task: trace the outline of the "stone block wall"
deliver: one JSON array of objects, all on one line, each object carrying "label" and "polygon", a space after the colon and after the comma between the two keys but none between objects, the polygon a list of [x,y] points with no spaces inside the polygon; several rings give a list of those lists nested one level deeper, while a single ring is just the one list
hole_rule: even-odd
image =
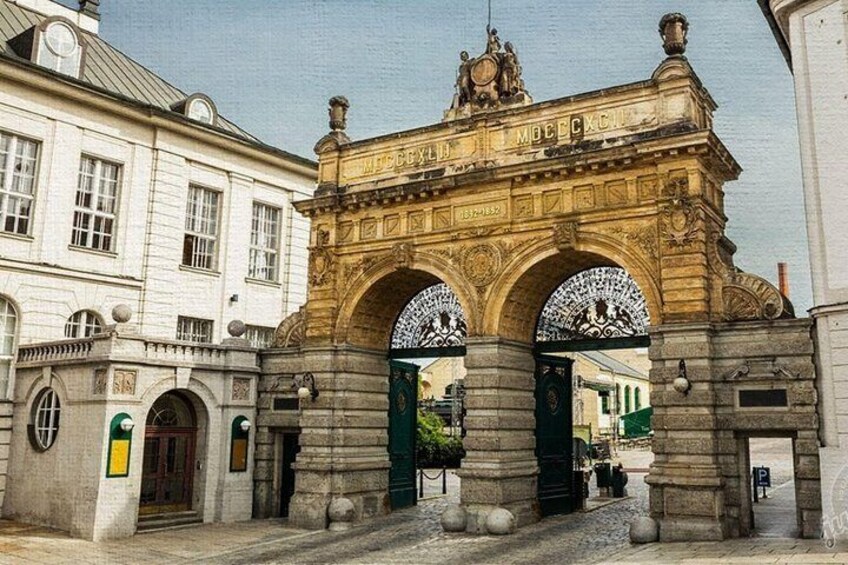
[{"label": "stone block wall", "polygon": [[[676,541],[746,536],[751,533],[750,512],[750,467],[748,459],[748,438],[784,436],[793,439],[796,498],[800,533],[804,537],[819,537],[821,510],[819,475],[817,398],[810,319],[708,324],[668,325],[652,329],[650,354],[653,364],[651,371],[655,461],[646,480],[651,485],[650,512],[661,524],[660,534],[663,541]],[[748,406],[740,400],[740,391],[753,391],[757,394],[785,390],[785,403],[778,401],[766,406]],[[680,359],[685,362],[685,375],[692,387],[682,394],[671,385],[681,372]]]}]

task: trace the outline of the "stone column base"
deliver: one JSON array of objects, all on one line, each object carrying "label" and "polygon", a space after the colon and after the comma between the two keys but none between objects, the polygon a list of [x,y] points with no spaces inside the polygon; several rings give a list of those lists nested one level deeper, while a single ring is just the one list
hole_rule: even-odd
[{"label": "stone column base", "polygon": [[328,524],[327,510],[331,499],[329,494],[295,493],[292,497],[289,508],[289,523],[293,526],[304,529],[311,530],[319,530],[326,529]]}]

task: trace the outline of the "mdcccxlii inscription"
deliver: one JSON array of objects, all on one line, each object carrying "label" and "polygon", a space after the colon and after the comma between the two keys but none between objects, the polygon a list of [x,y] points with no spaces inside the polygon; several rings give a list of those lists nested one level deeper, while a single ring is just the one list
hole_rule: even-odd
[{"label": "mdcccxlii inscription", "polygon": [[398,170],[434,164],[451,159],[453,154],[452,141],[444,141],[407,149],[402,149],[365,158],[362,164],[361,175],[375,174],[388,170]]}]

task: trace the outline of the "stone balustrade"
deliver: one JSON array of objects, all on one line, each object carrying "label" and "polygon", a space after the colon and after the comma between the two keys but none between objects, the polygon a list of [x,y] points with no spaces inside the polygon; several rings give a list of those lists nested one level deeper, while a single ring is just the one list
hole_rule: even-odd
[{"label": "stone balustrade", "polygon": [[19,346],[17,361],[19,366],[30,364],[41,364],[59,361],[84,361],[90,356],[95,338],[86,338],[82,339],[73,339]]}]

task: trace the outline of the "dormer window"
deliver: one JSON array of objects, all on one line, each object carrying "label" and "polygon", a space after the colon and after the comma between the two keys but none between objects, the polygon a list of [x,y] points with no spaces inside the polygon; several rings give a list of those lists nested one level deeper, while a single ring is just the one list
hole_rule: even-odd
[{"label": "dormer window", "polygon": [[46,24],[39,35],[37,64],[67,75],[78,77],[80,73],[80,65],[82,57],[82,50],[77,32],[71,23],[61,20],[55,20]]},{"label": "dormer window", "polygon": [[80,78],[86,45],[82,40],[80,32],[76,25],[63,17],[53,16],[30,28],[12,39],[8,42],[17,55],[48,69],[76,78]]},{"label": "dormer window", "polygon": [[196,93],[177,103],[172,106],[173,111],[183,114],[190,119],[208,125],[215,125],[217,118],[217,110],[214,104],[210,98],[204,94]]},{"label": "dormer window", "polygon": [[213,111],[210,105],[205,100],[198,98],[193,100],[188,109],[188,118],[199,121],[206,124],[212,124],[213,120]]}]

